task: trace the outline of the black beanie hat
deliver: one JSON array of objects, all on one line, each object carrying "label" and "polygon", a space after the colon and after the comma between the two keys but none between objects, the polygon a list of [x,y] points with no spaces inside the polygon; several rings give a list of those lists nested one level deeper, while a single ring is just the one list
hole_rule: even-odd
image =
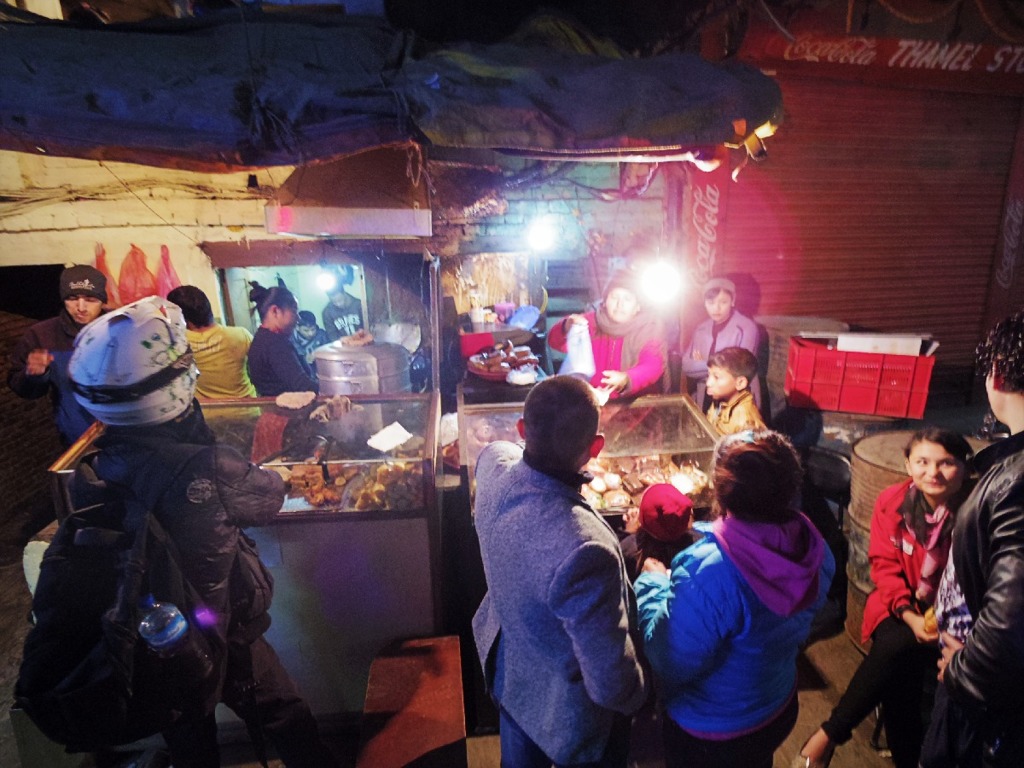
[{"label": "black beanie hat", "polygon": [[93,267],[86,265],[75,265],[65,269],[60,275],[60,294],[61,300],[66,300],[72,296],[83,295],[96,298],[103,302],[107,302],[106,279],[103,274]]}]

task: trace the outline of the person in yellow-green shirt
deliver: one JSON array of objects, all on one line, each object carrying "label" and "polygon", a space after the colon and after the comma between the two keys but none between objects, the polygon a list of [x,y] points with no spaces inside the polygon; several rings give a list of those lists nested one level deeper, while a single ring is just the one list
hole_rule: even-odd
[{"label": "person in yellow-green shirt", "polygon": [[256,397],[257,393],[247,371],[246,360],[253,336],[246,328],[221,325],[215,322],[210,302],[204,292],[195,286],[185,285],[168,292],[167,299],[181,308],[186,324],[186,336],[193,353],[200,374],[197,384],[197,394],[203,398],[222,399]]}]

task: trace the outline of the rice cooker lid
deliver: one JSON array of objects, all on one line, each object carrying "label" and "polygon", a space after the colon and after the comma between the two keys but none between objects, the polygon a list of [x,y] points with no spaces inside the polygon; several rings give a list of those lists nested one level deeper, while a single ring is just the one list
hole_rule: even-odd
[{"label": "rice cooker lid", "polygon": [[384,342],[373,342],[364,346],[347,346],[342,344],[340,339],[318,348],[314,352],[314,359],[318,361],[335,362],[377,361],[376,368],[381,375],[385,375],[389,372],[401,370],[409,365],[409,353],[402,345]]}]

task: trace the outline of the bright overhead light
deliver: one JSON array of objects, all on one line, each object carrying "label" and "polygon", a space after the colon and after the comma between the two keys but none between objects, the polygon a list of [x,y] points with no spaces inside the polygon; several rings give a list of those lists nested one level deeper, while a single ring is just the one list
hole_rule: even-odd
[{"label": "bright overhead light", "polygon": [[645,266],[640,276],[640,287],[646,301],[655,305],[664,305],[675,299],[679,294],[682,284],[682,276],[678,268],[664,259],[660,259]]},{"label": "bright overhead light", "polygon": [[316,282],[318,287],[326,293],[336,287],[338,281],[336,275],[329,271],[325,270],[321,270],[316,277]]},{"label": "bright overhead light", "polygon": [[559,229],[553,216],[543,216],[531,221],[527,231],[527,242],[531,250],[539,252],[551,251],[559,241]]}]

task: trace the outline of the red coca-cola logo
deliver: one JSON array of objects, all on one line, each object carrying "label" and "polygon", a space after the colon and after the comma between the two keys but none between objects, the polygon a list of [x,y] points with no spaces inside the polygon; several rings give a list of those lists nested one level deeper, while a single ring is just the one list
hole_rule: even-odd
[{"label": "red coca-cola logo", "polygon": [[786,60],[797,61],[822,62],[866,66],[872,63],[877,56],[876,41],[868,38],[859,37],[851,38],[827,39],[810,36],[801,36],[785,47],[783,56]]},{"label": "red coca-cola logo", "polygon": [[721,190],[717,184],[709,183],[703,186],[696,186],[693,190],[691,210],[691,220],[696,242],[696,269],[698,281],[702,283],[708,279],[713,272],[717,251],[717,233],[721,200]]}]

